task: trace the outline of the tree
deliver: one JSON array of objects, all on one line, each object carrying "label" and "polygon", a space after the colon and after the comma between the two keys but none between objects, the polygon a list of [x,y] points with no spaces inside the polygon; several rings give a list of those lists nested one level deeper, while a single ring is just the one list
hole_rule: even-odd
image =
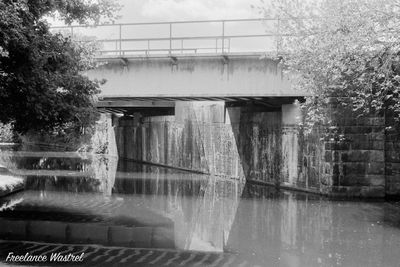
[{"label": "tree", "polygon": [[359,115],[376,114],[388,112],[399,121],[400,117],[400,97],[399,93],[400,81],[400,0],[342,0],[338,1],[320,0],[299,1],[293,0],[272,0],[268,3],[262,3],[257,10],[265,16],[279,18],[280,34],[279,42],[283,56],[283,63],[289,72],[296,73],[297,80],[293,83],[299,89],[311,92],[312,96],[308,97],[304,106],[308,111],[308,116],[306,122],[310,128],[316,123],[331,123],[325,113],[330,97],[342,97],[351,100],[341,102],[342,106],[350,105],[353,112]]},{"label": "tree", "polygon": [[30,130],[43,131],[61,130],[70,127],[80,128],[90,125],[95,119],[95,110],[93,106],[93,97],[98,93],[99,82],[90,80],[80,73],[88,68],[87,59],[91,54],[91,48],[82,43],[78,43],[58,33],[50,33],[49,25],[45,18],[51,16],[56,16],[68,23],[76,22],[81,23],[98,23],[100,19],[112,19],[114,11],[119,7],[110,0],[87,1],[79,0],[0,0],[0,122],[12,124],[14,130],[20,133],[24,133]]}]

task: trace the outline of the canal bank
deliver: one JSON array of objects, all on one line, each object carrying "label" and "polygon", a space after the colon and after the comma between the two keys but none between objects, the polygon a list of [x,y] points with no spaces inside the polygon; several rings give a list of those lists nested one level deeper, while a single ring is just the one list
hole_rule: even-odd
[{"label": "canal bank", "polygon": [[0,198],[8,195],[14,193],[18,192],[24,189],[24,178],[16,175],[11,172],[5,167],[0,164]]}]

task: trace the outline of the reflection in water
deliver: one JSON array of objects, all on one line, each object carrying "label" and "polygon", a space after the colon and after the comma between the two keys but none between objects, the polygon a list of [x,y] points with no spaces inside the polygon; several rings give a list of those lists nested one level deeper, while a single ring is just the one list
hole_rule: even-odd
[{"label": "reflection in water", "polygon": [[333,201],[317,196],[277,191],[273,188],[241,183],[237,181],[171,169],[102,157],[83,157],[59,155],[47,156],[30,154],[28,158],[20,154],[14,157],[10,156],[5,164],[12,167],[14,172],[26,175],[26,190],[2,200],[0,204],[0,235],[2,239],[28,240],[67,243],[89,243],[135,247],[166,248],[234,253],[252,265],[268,266],[397,266],[400,249],[400,207],[392,203]]}]

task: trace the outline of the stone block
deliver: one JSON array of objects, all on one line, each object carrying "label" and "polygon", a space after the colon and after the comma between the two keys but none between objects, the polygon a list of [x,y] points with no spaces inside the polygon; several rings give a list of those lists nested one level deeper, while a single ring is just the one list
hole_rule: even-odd
[{"label": "stone block", "polygon": [[391,164],[386,164],[386,166],[390,168],[392,176],[393,175],[400,175],[400,163],[389,163]]},{"label": "stone block", "polygon": [[382,176],[385,172],[385,163],[383,162],[369,162],[367,166],[366,174],[382,174]]},{"label": "stone block", "polygon": [[366,175],[366,180],[367,178],[370,182],[370,185],[373,186],[385,186],[385,175]]},{"label": "stone block", "polygon": [[127,246],[132,245],[133,241],[132,227],[118,226],[111,226],[109,230],[110,237],[109,235],[110,244],[116,246]]},{"label": "stone block", "polygon": [[385,142],[383,141],[372,141],[372,143],[370,143],[370,145],[369,149],[376,150],[383,150],[385,145]]},{"label": "stone block", "polygon": [[339,181],[339,185],[342,186],[369,186],[370,184],[370,180],[366,175],[360,174],[361,175],[351,174],[353,175],[349,175],[341,176],[341,177]]},{"label": "stone block", "polygon": [[37,240],[49,242],[65,242],[66,240],[66,230],[67,224],[61,222],[51,221],[31,221],[29,225],[29,238],[32,240]]},{"label": "stone block", "polygon": [[153,234],[153,227],[135,227],[131,229],[132,237],[132,242],[134,247],[140,247],[147,248],[151,247],[151,242]]},{"label": "stone block", "polygon": [[365,163],[360,163],[356,162],[358,163],[343,163],[343,174],[344,176],[353,175],[364,175],[366,172],[367,168],[367,164]]},{"label": "stone block", "polygon": [[4,219],[0,219],[0,237],[3,239],[9,240],[20,239],[26,239],[27,237],[26,227],[27,223],[24,221],[14,221]]},{"label": "stone block", "polygon": [[387,179],[386,184],[386,194],[389,196],[394,196],[398,197],[400,194],[400,181],[399,177],[392,179],[394,177],[387,176],[386,179]]},{"label": "stone block", "polygon": [[174,249],[175,247],[175,239],[174,228],[168,227],[156,227],[154,229],[152,241],[152,247],[161,248],[169,248]]},{"label": "stone block", "polygon": [[365,150],[349,150],[351,151],[342,152],[341,156],[341,160],[344,162],[363,162],[368,161],[369,157],[369,151]]},{"label": "stone block", "polygon": [[386,150],[385,155],[386,162],[395,163],[400,163],[400,151],[390,150]]},{"label": "stone block", "polygon": [[351,151],[342,152],[341,156],[341,160],[344,162],[383,162],[384,160],[384,151],[376,150],[349,150]]},{"label": "stone block", "polygon": [[336,197],[359,197],[360,195],[360,187],[358,186],[333,186],[330,194],[329,195]]},{"label": "stone block", "polygon": [[383,186],[369,186],[367,187],[362,187],[361,193],[361,197],[370,198],[381,198],[385,196],[385,187]]},{"label": "stone block", "polygon": [[338,186],[336,187],[332,187],[331,195],[338,197],[346,197],[350,198],[354,197],[359,198],[359,197],[366,198],[380,198],[384,197],[385,193],[385,189],[384,186]]},{"label": "stone block", "polygon": [[374,132],[376,133],[370,133],[369,136],[369,140],[372,141],[381,141],[385,140],[385,136],[384,134],[379,132]]},{"label": "stone block", "polygon": [[348,142],[326,142],[325,145],[325,150],[348,150],[350,147],[350,143]]},{"label": "stone block", "polygon": [[393,142],[398,144],[400,140],[399,133],[398,135],[397,131],[392,132],[386,133],[386,137],[385,140],[388,141]]},{"label": "stone block", "polygon": [[370,150],[369,153],[369,160],[373,162],[384,162],[385,160],[385,152],[382,150]]},{"label": "stone block", "polygon": [[68,243],[86,243],[90,244],[94,243],[101,244],[108,244],[108,226],[104,225],[100,225],[87,223],[71,223],[67,226],[69,227],[67,238]]}]

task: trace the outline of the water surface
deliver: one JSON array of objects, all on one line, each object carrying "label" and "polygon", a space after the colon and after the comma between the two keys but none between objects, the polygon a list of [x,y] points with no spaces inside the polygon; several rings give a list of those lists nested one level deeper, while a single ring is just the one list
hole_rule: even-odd
[{"label": "water surface", "polygon": [[[379,202],[331,201],[319,196],[276,190],[272,188],[212,176],[104,157],[72,153],[50,153],[2,152],[0,164],[6,165],[14,174],[26,177],[25,191],[0,199],[0,239],[74,245],[96,245],[159,251],[166,251],[159,259],[149,256],[141,263],[156,266],[168,263],[169,252],[189,253],[182,266],[285,266],[400,266],[400,207],[395,203]],[[5,247],[1,249],[2,262],[9,248]],[[170,259],[179,256],[171,254]]]}]

